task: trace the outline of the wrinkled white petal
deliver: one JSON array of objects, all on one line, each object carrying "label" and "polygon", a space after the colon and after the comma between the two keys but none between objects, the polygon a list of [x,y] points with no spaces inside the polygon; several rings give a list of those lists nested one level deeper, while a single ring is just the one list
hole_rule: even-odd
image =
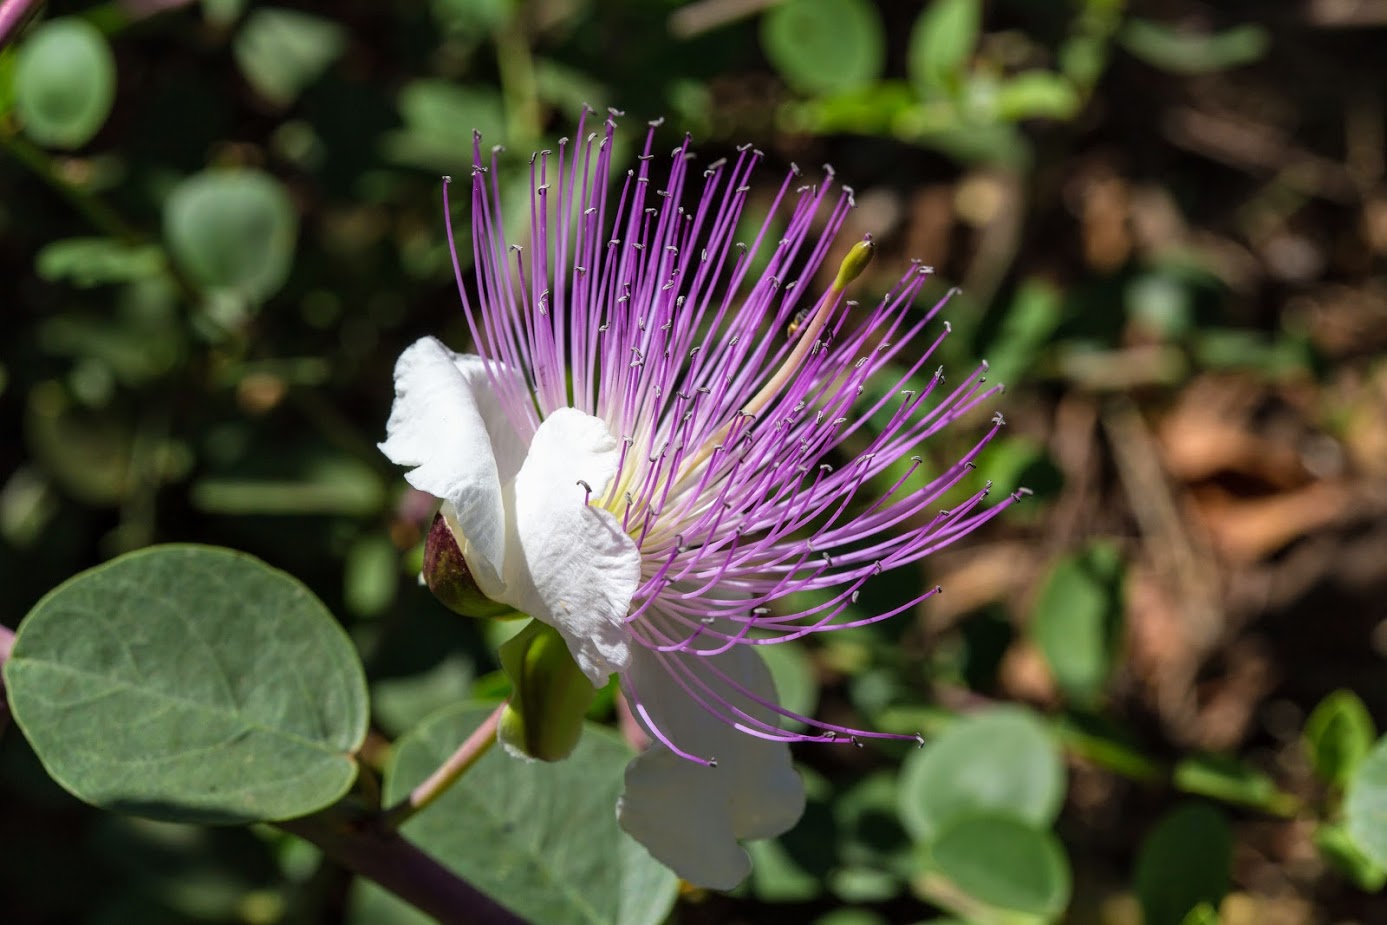
[{"label": "wrinkled white petal", "polygon": [[[626,677],[659,730],[682,749],[699,756],[716,759],[718,767],[706,767],[681,758],[657,742],[629,763],[617,811],[620,826],[686,881],[714,889],[732,889],[748,875],[752,863],[738,841],[774,837],[793,827],[804,811],[805,799],[802,781],[793,768],[788,745],[747,735],[711,716],[680,687],[650,651],[637,644]],[[711,658],[719,670],[759,696],[775,703],[775,687],[764,662],[751,646],[739,646]],[[746,712],[772,722],[775,714],[741,696],[715,678],[704,674],[711,686]],[[707,658],[674,655],[695,670],[706,672]]]},{"label": "wrinkled white petal", "polygon": [[[490,594],[501,587],[507,531],[502,491],[503,481],[518,469],[525,445],[500,406],[481,358],[454,354],[433,337],[424,337],[407,348],[397,362],[394,373],[396,396],[387,425],[387,439],[378,446],[394,463],[415,467],[405,475],[410,484],[445,501],[450,506],[451,526],[465,541],[463,549],[470,567],[483,590]],[[520,382],[519,373],[493,365],[493,374]]]},{"label": "wrinkled white petal", "polygon": [[[625,669],[630,656],[629,635],[624,620],[640,580],[641,559],[638,548],[614,515],[596,505],[616,473],[619,460],[618,442],[603,421],[575,409],[564,408],[550,415],[538,428],[514,483],[506,492],[506,506],[510,521],[505,570],[506,591],[502,601],[556,628],[565,639],[575,660],[596,687],[604,686],[610,674]],[[591,486],[594,504],[584,503],[587,493],[580,480]]]}]

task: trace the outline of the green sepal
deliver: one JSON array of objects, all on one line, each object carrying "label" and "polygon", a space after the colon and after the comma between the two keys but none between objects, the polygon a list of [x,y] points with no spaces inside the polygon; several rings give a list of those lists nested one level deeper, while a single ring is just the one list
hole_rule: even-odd
[{"label": "green sepal", "polygon": [[533,619],[527,626],[500,647],[498,653],[502,668],[512,682],[513,694],[500,720],[499,739],[510,750],[543,761],[560,761],[572,752],[581,737],[585,714],[595,698],[596,690],[573,660],[563,639],[556,630]]}]

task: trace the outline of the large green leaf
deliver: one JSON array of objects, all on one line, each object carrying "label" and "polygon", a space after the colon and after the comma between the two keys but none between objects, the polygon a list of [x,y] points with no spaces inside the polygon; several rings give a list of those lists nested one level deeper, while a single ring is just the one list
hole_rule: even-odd
[{"label": "large green leaf", "polygon": [[[463,780],[403,827],[404,835],[449,867],[528,920],[554,925],[656,925],[670,911],[677,879],[618,828],[614,810],[631,750],[611,733],[593,725],[570,756],[557,763],[524,762],[495,748],[476,763]],[[398,742],[383,785],[386,802],[400,800],[449,756],[491,710],[462,704],[434,716]],[[386,903],[378,897],[371,900],[373,910]]]},{"label": "large green leaf", "polygon": [[1134,887],[1141,904],[1146,925],[1181,925],[1189,914],[1203,902],[1217,904],[1228,890],[1232,848],[1232,836],[1225,818],[1219,810],[1206,804],[1190,803],[1179,807],[1164,817],[1147,836],[1139,851],[1134,872]]},{"label": "large green leaf", "polygon": [[1065,790],[1064,770],[1058,745],[1052,732],[1029,712],[1016,707],[1002,707],[959,720],[905,761],[899,796],[899,808],[903,825],[919,841],[931,841],[953,818],[979,811],[997,811],[1037,826],[1046,826],[1056,818]]},{"label": "large green leaf", "polygon": [[131,553],[72,578],[42,599],[22,624],[4,675],[15,717],[50,774],[75,796],[101,807],[165,820],[228,823],[291,818],[320,809],[343,796],[356,777],[352,753],[363,741],[368,717],[364,673],[350,641],[325,607],[296,579],[244,554],[218,548],[180,545],[156,547]]}]

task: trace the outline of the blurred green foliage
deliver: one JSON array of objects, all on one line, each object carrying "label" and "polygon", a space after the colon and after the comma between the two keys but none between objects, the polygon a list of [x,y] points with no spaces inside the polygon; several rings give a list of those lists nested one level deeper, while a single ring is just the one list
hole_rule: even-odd
[{"label": "blurred green foliage", "polygon": [[[693,132],[708,159],[751,139],[780,163],[834,161],[888,250],[873,271],[923,242],[943,249],[933,299],[961,284],[944,313],[955,326],[938,359],[960,373],[986,353],[1013,426],[981,459],[979,477],[1036,494],[994,538],[1039,547],[1045,563],[1025,601],[979,594],[940,625],[903,616],[797,650],[770,646],[770,666],[789,710],[853,715],[872,728],[927,735],[923,750],[885,745],[844,758],[803,751],[810,804],[799,827],[775,843],[753,845],[754,875],[733,897],[683,896],[671,921],[1000,924],[1095,920],[1096,896],[1132,899],[1149,925],[1210,923],[1236,883],[1233,854],[1258,823],[1295,816],[1313,825],[1318,862],[1340,872],[1307,893],[1376,914],[1387,873],[1387,744],[1376,737],[1384,690],[1348,692],[1332,668],[1287,686],[1309,714],[1294,731],[1293,759],[1269,761],[1264,741],[1226,753],[1167,736],[1137,695],[1127,652],[1137,559],[1130,518],[1101,511],[1076,533],[1064,443],[1025,421],[1052,406],[1098,406],[1117,393],[1164,407],[1195,376],[1223,371],[1256,383],[1317,383],[1329,364],[1302,316],[1266,307],[1295,297],[1294,251],[1261,250],[1298,221],[1343,204],[1324,157],[1249,154],[1236,179],[1194,161],[1188,110],[1204,95],[1299,111],[1309,132],[1323,103],[1357,91],[1351,74],[1321,88],[1298,68],[1341,49],[1302,24],[1247,22],[1222,9],[1098,0],[1061,4],[791,0],[775,3],[435,0],[402,4],[54,3],[0,52],[0,246],[7,284],[1,349],[0,620],[12,627],[52,588],[85,568],[156,542],[194,541],[242,548],[300,578],[327,606],[310,605],[319,629],[335,613],[366,663],[374,731],[400,740],[387,761],[371,739],[387,790],[406,790],[476,717],[467,702],[505,694],[491,636],[444,613],[416,583],[428,508],[376,451],[390,401],[390,367],[402,346],[424,332],[463,346],[437,175],[468,173],[473,143],[505,146],[494,178],[513,228],[528,218],[529,154],[570,132],[581,105],[623,108],[633,126],[663,115],[662,141]],[[0,740],[1,844],[23,847],[0,871],[7,922],[384,922],[409,920],[395,901],[325,864],[315,851],[268,828],[214,829],[95,814],[54,786],[14,727]],[[617,840],[610,816],[625,752],[601,733],[585,735],[576,763],[518,773],[490,755],[458,824],[409,832],[484,887],[521,892],[546,876],[583,878],[578,894],[535,899],[563,921],[659,922],[675,893],[671,879]],[[604,781],[584,813],[618,861],[587,871],[592,845],[506,803],[517,780],[534,800],[570,785],[565,774]],[[1102,220],[1094,162],[1111,159],[1133,173],[1157,230]],[[853,619],[903,607],[934,579],[912,571],[870,584],[848,610]],[[1033,645],[1046,680],[1032,707],[1000,704],[1015,653]],[[958,458],[982,426],[955,428],[921,451],[930,465]],[[102,767],[49,767],[70,789],[99,804]],[[268,660],[308,632],[292,610],[266,630]],[[465,205],[453,202],[460,262],[471,264]],[[1249,72],[1268,80],[1274,99],[1238,91]],[[512,850],[517,869],[500,870],[480,846]],[[607,690],[587,717],[610,723],[616,708]],[[1319,241],[1326,263],[1358,232]],[[630,128],[614,160],[620,170],[632,159]],[[892,283],[887,271],[862,282],[875,295]],[[61,598],[33,609],[40,631]],[[33,665],[9,676],[21,699]],[[337,793],[323,782],[298,811]]]}]

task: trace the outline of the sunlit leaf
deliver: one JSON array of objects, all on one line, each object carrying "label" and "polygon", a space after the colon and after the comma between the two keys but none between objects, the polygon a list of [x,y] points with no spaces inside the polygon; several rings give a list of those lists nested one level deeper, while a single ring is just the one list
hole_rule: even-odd
[{"label": "sunlit leaf", "polygon": [[284,819],[312,812],[339,799],[357,776],[353,752],[365,738],[367,715],[364,671],[348,638],[323,605],[297,580],[246,555],[210,546],[162,546],[131,553],[70,579],[39,602],[20,627],[4,676],[15,717],[51,776],[76,796],[97,806],[158,819],[223,823]]}]

